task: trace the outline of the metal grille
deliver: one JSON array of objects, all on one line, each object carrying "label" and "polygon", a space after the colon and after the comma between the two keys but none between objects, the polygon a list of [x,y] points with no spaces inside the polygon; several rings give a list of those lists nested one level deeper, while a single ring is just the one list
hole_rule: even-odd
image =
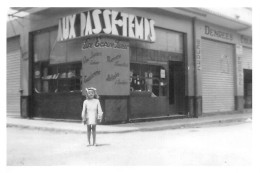
[{"label": "metal grille", "polygon": [[202,99],[203,113],[221,112],[234,110],[234,46],[228,44],[202,39]]},{"label": "metal grille", "polygon": [[21,55],[19,43],[19,37],[14,37],[16,38],[11,38],[7,40],[7,88],[7,114],[10,115],[19,115],[20,113],[20,92],[19,94],[20,86],[20,61]]}]

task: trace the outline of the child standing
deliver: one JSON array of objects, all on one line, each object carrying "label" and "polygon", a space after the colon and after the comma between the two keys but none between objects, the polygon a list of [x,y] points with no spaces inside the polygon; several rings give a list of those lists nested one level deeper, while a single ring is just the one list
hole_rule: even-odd
[{"label": "child standing", "polygon": [[87,129],[88,145],[86,146],[91,146],[90,137],[91,137],[91,133],[92,131],[93,142],[93,146],[96,146],[96,127],[98,118],[100,121],[102,118],[103,112],[99,101],[98,98],[97,92],[95,88],[91,87],[92,88],[86,88],[86,94],[87,92],[86,98],[87,98],[84,102],[81,116],[82,116],[83,123],[87,125]]}]

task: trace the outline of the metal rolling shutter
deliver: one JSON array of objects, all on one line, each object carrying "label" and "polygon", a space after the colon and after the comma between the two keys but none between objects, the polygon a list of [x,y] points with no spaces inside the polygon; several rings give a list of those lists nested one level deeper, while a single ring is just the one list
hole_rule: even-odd
[{"label": "metal rolling shutter", "polygon": [[21,56],[19,42],[19,37],[17,37],[13,38],[7,39],[7,86],[7,115],[20,115],[20,92],[19,94],[20,86],[20,60]]},{"label": "metal rolling shutter", "polygon": [[244,69],[252,69],[252,49],[243,47],[242,63],[243,70]]},{"label": "metal rolling shutter", "polygon": [[234,110],[234,46],[228,44],[202,39],[202,101],[203,113],[221,112]]}]

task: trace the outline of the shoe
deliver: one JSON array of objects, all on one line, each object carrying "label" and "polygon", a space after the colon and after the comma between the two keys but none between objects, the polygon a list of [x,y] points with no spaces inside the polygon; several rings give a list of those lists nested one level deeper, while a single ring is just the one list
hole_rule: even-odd
[{"label": "shoe", "polygon": [[89,147],[92,145],[88,144],[85,146]]}]

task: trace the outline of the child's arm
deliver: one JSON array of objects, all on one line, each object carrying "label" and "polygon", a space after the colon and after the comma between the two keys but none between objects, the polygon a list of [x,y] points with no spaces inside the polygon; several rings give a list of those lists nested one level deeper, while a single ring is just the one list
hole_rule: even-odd
[{"label": "child's arm", "polygon": [[98,119],[102,119],[103,112],[100,104],[100,101],[98,100],[97,110],[98,108],[97,112],[98,114]]},{"label": "child's arm", "polygon": [[82,114],[81,112],[82,121],[86,121],[86,113],[85,115],[86,110],[85,101],[83,103]]}]

